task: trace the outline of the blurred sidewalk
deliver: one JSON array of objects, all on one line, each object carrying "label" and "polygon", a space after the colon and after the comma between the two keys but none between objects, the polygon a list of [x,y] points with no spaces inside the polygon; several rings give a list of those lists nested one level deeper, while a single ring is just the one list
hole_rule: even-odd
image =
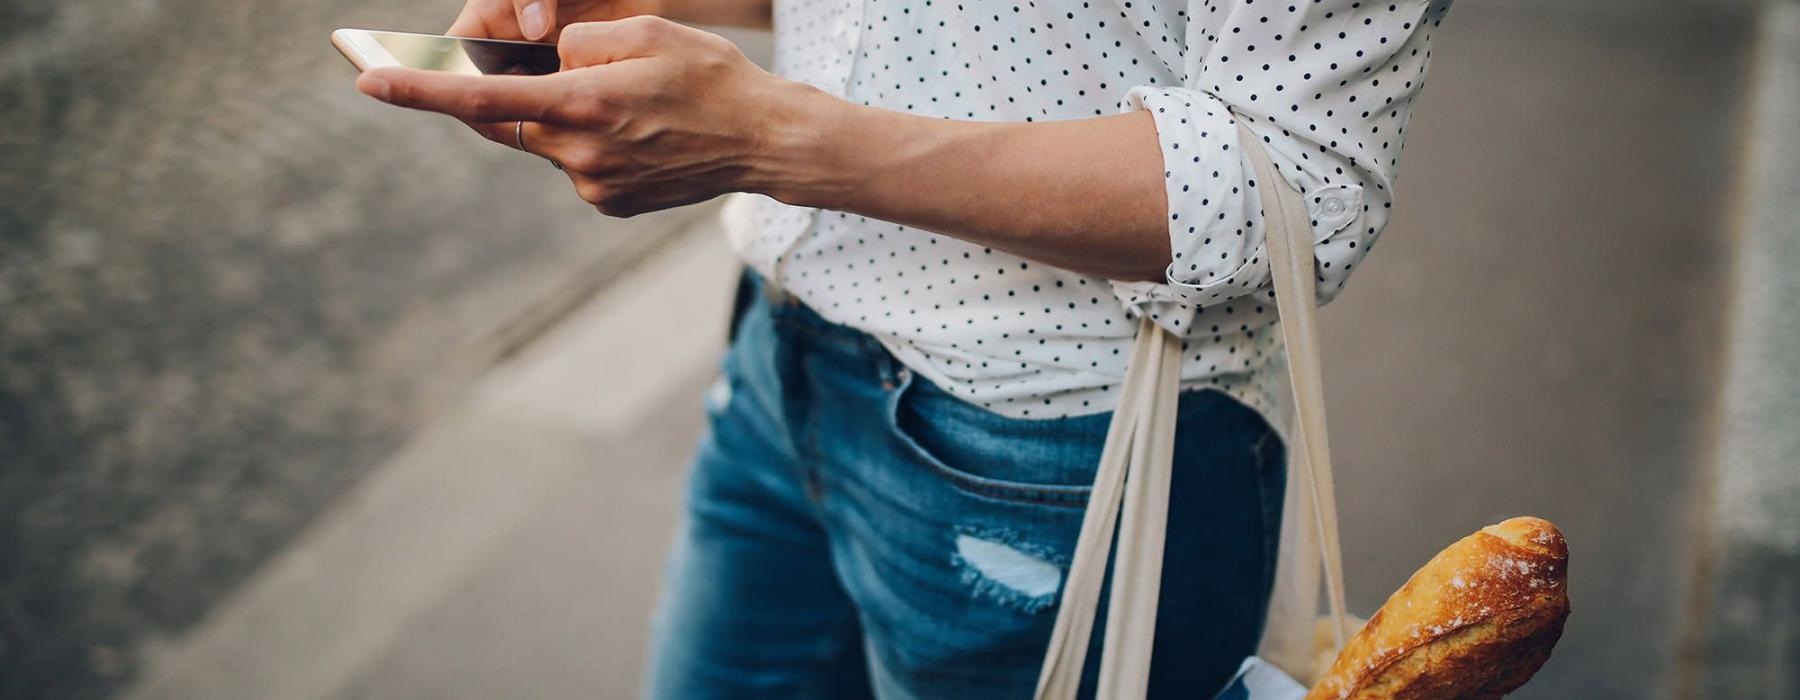
[{"label": "blurred sidewalk", "polygon": [[369,697],[373,698],[626,697],[633,695],[663,547],[669,538],[683,468],[702,416],[697,398],[720,355],[729,300],[738,269],[711,217],[703,217],[670,246],[477,385],[461,408],[442,418],[326,512],[315,527],[222,605],[193,633],[151,657],[141,684],[128,697],[178,699]]}]

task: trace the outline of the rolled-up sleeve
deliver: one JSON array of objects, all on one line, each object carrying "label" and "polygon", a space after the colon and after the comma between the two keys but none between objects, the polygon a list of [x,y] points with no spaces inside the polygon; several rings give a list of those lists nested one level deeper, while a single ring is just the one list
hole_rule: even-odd
[{"label": "rolled-up sleeve", "polygon": [[[1321,305],[1339,294],[1388,221],[1401,149],[1413,104],[1426,78],[1431,36],[1450,4],[1448,0],[1373,3],[1330,0],[1290,2],[1196,2],[1187,6],[1191,17],[1225,13],[1223,23],[1190,22],[1181,87],[1136,86],[1125,95],[1121,109],[1146,111],[1153,116],[1163,158],[1171,259],[1164,282],[1115,282],[1113,292],[1121,302],[1178,333],[1186,333],[1195,310],[1262,291],[1270,282],[1260,204],[1248,183],[1250,167],[1244,148],[1263,147],[1288,184],[1304,196],[1313,231]],[[1244,118],[1261,143],[1241,143],[1237,120]]]}]

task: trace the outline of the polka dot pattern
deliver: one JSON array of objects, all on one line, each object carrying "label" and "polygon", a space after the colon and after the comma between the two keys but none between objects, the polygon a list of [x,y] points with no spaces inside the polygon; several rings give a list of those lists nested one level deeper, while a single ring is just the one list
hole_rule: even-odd
[{"label": "polka dot pattern", "polygon": [[[1273,394],[1271,364],[1280,357],[1258,199],[1244,148],[1265,147],[1289,186],[1303,193],[1313,224],[1321,303],[1335,297],[1387,223],[1406,125],[1427,73],[1431,38],[1450,1],[1354,2],[1343,0],[1090,0],[1086,2],[951,0],[775,0],[776,71],[857,103],[945,119],[1024,121],[1078,119],[1137,109],[1152,114],[1163,154],[1172,260],[1163,283],[1113,281],[1085,276],[944,236],[846,213],[790,207],[763,197],[747,197],[732,205],[727,227],[740,256],[828,319],[869,332],[916,372],[964,399],[1011,417],[1050,418],[1109,410],[1128,358],[1136,317],[1146,316],[1184,338],[1184,383],[1216,388],[1268,414]],[[1245,119],[1262,144],[1240,144],[1237,119]]]}]

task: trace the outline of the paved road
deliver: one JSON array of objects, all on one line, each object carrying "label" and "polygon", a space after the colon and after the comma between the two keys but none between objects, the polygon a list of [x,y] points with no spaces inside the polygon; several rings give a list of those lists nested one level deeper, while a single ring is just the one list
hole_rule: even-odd
[{"label": "paved road", "polygon": [[[1445,26],[1432,81],[1412,130],[1396,221],[1347,294],[1326,313],[1327,366],[1354,606],[1367,611],[1438,548],[1482,524],[1525,512],[1561,523],[1571,540],[1574,614],[1559,654],[1520,698],[1646,698],[1670,694],[1693,550],[1691,513],[1719,354],[1728,235],[1726,206],[1747,27],[1745,14],[1701,12],[1683,4],[1604,3],[1562,15],[1555,4],[1464,3]],[[318,590],[319,566],[356,547],[357,534],[419,526],[393,523],[393,510],[353,501],[193,634],[160,656],[140,697],[226,698],[250,689],[307,688],[291,697],[625,697],[635,688],[641,636],[707,369],[697,354],[658,372],[668,390],[626,412],[640,418],[605,431],[577,430],[531,453],[534,466],[489,486],[536,494],[512,500],[474,490],[456,502],[494,518],[474,544],[437,537],[397,556],[442,574],[408,591],[405,604],[371,617],[350,605],[293,608]],[[504,371],[546,382],[638,339],[609,329],[608,314],[584,313]],[[365,556],[330,574],[342,589],[381,588],[396,562]],[[475,408],[455,426],[456,439],[478,441],[508,425]],[[570,380],[555,402],[608,404],[610,385]],[[683,287],[684,299],[723,304],[725,278]],[[284,635],[289,646],[267,646],[271,631],[294,626],[316,633]],[[467,458],[505,469],[507,460],[470,447]],[[686,342],[717,344],[710,331],[686,330]]]},{"label": "paved road", "polygon": [[[143,682],[128,697],[180,700],[259,698],[628,697],[632,692],[657,571],[675,512],[682,467],[699,425],[698,395],[717,362],[735,262],[713,231],[699,228],[473,388],[466,399],[339,500],[316,524],[193,632],[151,652]],[[670,303],[681,303],[692,315],[667,314]]]}]

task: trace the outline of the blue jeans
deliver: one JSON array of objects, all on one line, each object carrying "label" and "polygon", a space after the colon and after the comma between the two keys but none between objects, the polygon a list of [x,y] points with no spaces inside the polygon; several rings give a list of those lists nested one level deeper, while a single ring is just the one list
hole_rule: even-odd
[{"label": "blue jeans", "polygon": [[[708,395],[710,426],[693,464],[685,516],[672,552],[653,640],[647,695],[658,700],[707,698],[884,699],[1030,698],[1111,414],[1048,420],[1010,419],[961,401],[900,366],[872,337],[822,318],[746,275],[720,384]],[[1201,391],[1181,395],[1169,530],[1151,683],[1152,697],[1211,698],[1258,642],[1272,580],[1285,474],[1281,441],[1258,414],[1220,393]],[[1099,662],[1090,655],[1088,684]],[[1097,650],[1104,619],[1092,637]]]}]

